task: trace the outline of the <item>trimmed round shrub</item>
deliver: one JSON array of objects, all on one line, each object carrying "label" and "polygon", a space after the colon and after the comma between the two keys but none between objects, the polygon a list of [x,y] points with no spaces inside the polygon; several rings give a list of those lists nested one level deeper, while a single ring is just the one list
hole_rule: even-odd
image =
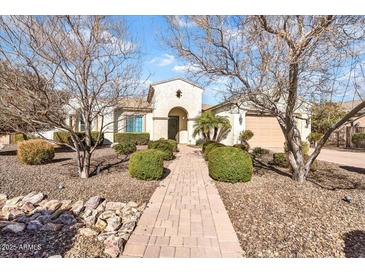
[{"label": "trimmed round shrub", "polygon": [[220,147],[215,149],[209,153],[209,162],[208,160],[209,175],[214,179],[219,181],[230,182],[234,183],[237,182],[247,182],[251,180],[253,169],[252,160],[249,154],[245,152],[240,149],[232,147]]},{"label": "trimmed round shrub", "polygon": [[120,144],[116,144],[113,148],[118,155],[128,155],[135,152],[137,149],[136,145],[133,143],[122,143]]},{"label": "trimmed round shrub", "polygon": [[233,147],[241,149],[244,151],[248,152],[250,147],[249,144],[237,144],[233,145]]},{"label": "trimmed round shrub", "polygon": [[133,177],[143,180],[157,180],[162,178],[163,174],[163,154],[160,150],[154,149],[146,149],[148,150],[139,151],[132,154],[128,164],[128,168],[129,174]]},{"label": "trimmed round shrub", "polygon": [[54,158],[55,154],[53,145],[43,140],[36,139],[32,140],[29,140],[18,143],[17,154],[17,158],[22,162],[29,165],[39,165],[44,164],[50,162]]},{"label": "trimmed round shrub", "polygon": [[148,144],[148,149],[156,149],[161,151],[162,153],[163,151],[163,159],[166,160],[171,160],[173,157],[173,149],[174,149],[172,144],[166,140],[159,140],[155,141],[150,141]]},{"label": "trimmed round shrub", "polygon": [[178,152],[178,144],[176,140],[168,139],[160,138],[159,140],[165,141],[169,143],[173,146],[173,152]]},{"label": "trimmed round shrub", "polygon": [[245,130],[241,132],[239,137],[240,141],[245,142],[246,142],[251,139],[254,135],[254,134],[251,130],[247,129],[248,130]]},{"label": "trimmed round shrub", "polygon": [[352,136],[352,142],[356,144],[357,146],[361,146],[363,143],[365,146],[365,133],[354,133]]},{"label": "trimmed round shrub", "polygon": [[205,149],[204,154],[203,152],[204,156],[204,159],[207,160],[208,160],[208,156],[210,152],[219,147],[225,147],[225,145],[220,143],[212,143],[208,145]]},{"label": "trimmed round shrub", "polygon": [[286,153],[274,153],[273,155],[273,159],[271,163],[272,164],[276,166],[287,168],[289,165],[287,158]]},{"label": "trimmed round shrub", "polygon": [[207,141],[205,141],[202,146],[202,152],[204,153],[206,148],[209,144],[216,143],[217,143],[217,142],[209,140]]}]

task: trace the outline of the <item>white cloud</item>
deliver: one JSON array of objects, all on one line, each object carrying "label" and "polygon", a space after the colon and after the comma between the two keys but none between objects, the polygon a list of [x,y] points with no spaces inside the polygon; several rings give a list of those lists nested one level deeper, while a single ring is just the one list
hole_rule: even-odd
[{"label": "white cloud", "polygon": [[166,66],[171,64],[175,62],[175,57],[173,55],[167,54],[163,54],[163,56],[161,57],[156,57],[150,60],[149,63],[152,64],[156,64],[158,66]]},{"label": "white cloud", "polygon": [[173,71],[178,72],[186,73],[187,72],[195,72],[199,70],[199,69],[198,65],[194,64],[189,64],[185,65],[175,65],[172,69]]}]

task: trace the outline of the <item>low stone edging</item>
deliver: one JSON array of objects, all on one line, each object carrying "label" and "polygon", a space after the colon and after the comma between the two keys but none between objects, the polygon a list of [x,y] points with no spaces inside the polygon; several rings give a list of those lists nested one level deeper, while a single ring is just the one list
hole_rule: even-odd
[{"label": "low stone edging", "polygon": [[48,200],[43,193],[32,192],[25,196],[20,196],[9,199],[6,194],[0,194],[0,231],[8,233],[21,233],[25,231],[66,231],[77,230],[81,235],[89,237],[95,237],[104,243],[104,255],[111,257],[118,257],[123,251],[126,242],[129,238],[146,206],[146,203],[138,204],[134,202],[123,203],[121,202],[108,202],[100,196],[96,196],[92,197],[85,203],[81,200],[74,202],[71,200]]}]

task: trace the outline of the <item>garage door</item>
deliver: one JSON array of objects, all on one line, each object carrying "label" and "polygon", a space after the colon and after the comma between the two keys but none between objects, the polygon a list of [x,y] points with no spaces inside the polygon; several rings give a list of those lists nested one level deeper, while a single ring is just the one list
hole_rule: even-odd
[{"label": "garage door", "polygon": [[265,147],[278,147],[282,148],[285,141],[285,138],[279,125],[275,117],[263,116],[250,115],[246,117],[246,129],[250,129],[254,134],[253,138],[249,141],[250,147],[258,147],[256,146]]}]

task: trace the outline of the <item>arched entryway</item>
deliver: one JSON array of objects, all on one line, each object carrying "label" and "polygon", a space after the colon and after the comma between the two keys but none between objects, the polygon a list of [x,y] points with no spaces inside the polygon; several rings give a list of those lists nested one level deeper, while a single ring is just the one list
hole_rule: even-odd
[{"label": "arched entryway", "polygon": [[184,144],[188,143],[188,136],[187,127],[188,113],[184,108],[180,107],[174,107],[169,111],[168,116],[168,139],[173,139],[177,141],[178,143],[182,143]]}]

